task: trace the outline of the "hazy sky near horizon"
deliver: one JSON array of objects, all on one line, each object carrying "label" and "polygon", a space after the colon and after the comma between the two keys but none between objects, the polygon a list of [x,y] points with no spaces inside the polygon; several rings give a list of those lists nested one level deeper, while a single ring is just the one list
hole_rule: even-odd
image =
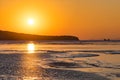
[{"label": "hazy sky near horizon", "polygon": [[[115,39],[120,39],[120,0],[0,0],[0,30],[5,30],[23,33],[37,34],[42,35],[73,35],[77,36],[81,39],[102,39],[106,38]],[[34,24],[30,25],[29,23],[28,25],[28,20],[30,20],[30,19],[34,21]]]}]

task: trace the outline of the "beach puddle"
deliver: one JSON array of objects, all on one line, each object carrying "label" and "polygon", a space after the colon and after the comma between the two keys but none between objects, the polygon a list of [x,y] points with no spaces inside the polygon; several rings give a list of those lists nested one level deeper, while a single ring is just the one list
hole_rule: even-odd
[{"label": "beach puddle", "polygon": [[74,68],[79,67],[79,64],[74,63],[70,62],[52,62],[54,63],[49,63],[47,64],[51,67],[60,68]]}]

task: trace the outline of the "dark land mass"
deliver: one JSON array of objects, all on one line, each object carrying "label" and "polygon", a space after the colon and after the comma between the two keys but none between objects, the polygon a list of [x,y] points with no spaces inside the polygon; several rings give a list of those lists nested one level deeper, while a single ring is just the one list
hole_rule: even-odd
[{"label": "dark land mass", "polygon": [[59,41],[68,40],[72,41],[70,40],[74,41],[78,41],[79,39],[75,36],[50,36],[36,35],[30,34],[18,33],[14,32],[4,31],[0,30],[0,40],[55,40]]}]

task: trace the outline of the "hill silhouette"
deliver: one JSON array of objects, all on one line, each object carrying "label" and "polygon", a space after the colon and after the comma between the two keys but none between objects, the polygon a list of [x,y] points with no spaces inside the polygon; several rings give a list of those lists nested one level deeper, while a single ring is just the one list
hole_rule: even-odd
[{"label": "hill silhouette", "polygon": [[79,40],[76,36],[50,36],[36,35],[29,34],[19,33],[14,32],[4,31],[0,30],[0,40],[55,40],[59,41],[66,40],[76,40],[74,41]]}]

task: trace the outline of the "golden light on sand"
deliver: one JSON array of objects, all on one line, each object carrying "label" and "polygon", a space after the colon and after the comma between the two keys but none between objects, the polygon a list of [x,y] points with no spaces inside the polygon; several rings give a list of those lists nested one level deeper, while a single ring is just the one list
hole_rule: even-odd
[{"label": "golden light on sand", "polygon": [[28,23],[29,25],[33,25],[34,23],[34,19],[28,19]]},{"label": "golden light on sand", "polygon": [[27,45],[28,53],[34,53],[35,51],[35,45],[32,43],[30,43]]}]

